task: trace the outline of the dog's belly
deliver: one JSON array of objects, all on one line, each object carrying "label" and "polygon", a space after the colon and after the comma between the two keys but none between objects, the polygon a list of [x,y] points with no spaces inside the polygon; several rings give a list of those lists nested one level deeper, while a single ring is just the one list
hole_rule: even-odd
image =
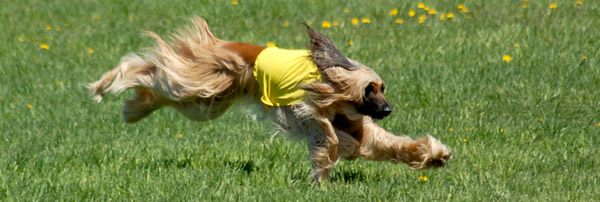
[{"label": "dog's belly", "polygon": [[189,119],[196,121],[206,121],[214,119],[224,114],[231,105],[233,101],[232,99],[215,101],[215,99],[197,98],[196,100],[183,102],[176,102],[173,106],[175,109]]}]

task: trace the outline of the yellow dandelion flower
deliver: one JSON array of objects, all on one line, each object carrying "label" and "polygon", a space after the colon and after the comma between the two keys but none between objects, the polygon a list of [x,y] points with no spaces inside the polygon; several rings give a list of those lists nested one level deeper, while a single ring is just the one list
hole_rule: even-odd
[{"label": "yellow dandelion flower", "polygon": [[57,80],[56,85],[60,86],[64,84],[63,83],[62,81],[58,81]]},{"label": "yellow dandelion flower", "polygon": [[269,47],[276,47],[276,44],[273,42],[267,42],[266,46]]},{"label": "yellow dandelion flower", "polygon": [[446,14],[442,13],[440,16],[440,21],[442,21],[446,20]]},{"label": "yellow dandelion flower", "polygon": [[88,52],[90,53],[94,53],[95,52],[94,49],[90,48],[88,48]]},{"label": "yellow dandelion flower", "polygon": [[452,19],[454,16],[454,14],[452,13],[447,13],[446,16],[447,19]]},{"label": "yellow dandelion flower", "polygon": [[409,17],[414,17],[416,15],[415,11],[411,10],[408,12]]},{"label": "yellow dandelion flower", "polygon": [[472,131],[474,129],[470,127],[466,127],[465,130],[468,131]]},{"label": "yellow dandelion flower", "polygon": [[523,8],[527,8],[527,5],[526,4],[522,4],[521,8],[522,7]]},{"label": "yellow dandelion flower", "polygon": [[465,13],[469,11],[468,10],[464,5],[465,4],[459,4],[457,7],[460,11]]},{"label": "yellow dandelion flower", "polygon": [[328,21],[323,21],[321,25],[323,28],[330,28],[332,26],[330,22]]},{"label": "yellow dandelion flower", "polygon": [[431,9],[429,12],[430,15],[434,15],[438,13],[437,12],[435,9]]},{"label": "yellow dandelion flower", "polygon": [[521,46],[517,43],[516,43],[512,45],[516,48],[519,48]]},{"label": "yellow dandelion flower", "polygon": [[24,38],[22,37],[18,37],[18,41],[21,42],[25,41],[24,40]]},{"label": "yellow dandelion flower", "polygon": [[342,11],[345,13],[349,13],[350,11],[350,10],[346,8]]},{"label": "yellow dandelion flower", "polygon": [[407,108],[409,104],[407,103],[405,103],[404,106],[404,108]]},{"label": "yellow dandelion flower", "polygon": [[65,26],[71,26],[71,23],[69,22],[65,22]]},{"label": "yellow dandelion flower", "polygon": [[334,26],[338,26],[339,25],[339,21],[333,21],[332,25]]},{"label": "yellow dandelion flower", "polygon": [[52,26],[48,25],[46,25],[45,29],[48,30],[52,30]]},{"label": "yellow dandelion flower", "polygon": [[426,18],[426,16],[425,15],[421,15],[420,17],[419,15],[419,19],[418,23],[420,23],[420,24],[425,22]]},{"label": "yellow dandelion flower", "polygon": [[538,121],[542,122],[543,120],[541,117],[537,119]]},{"label": "yellow dandelion flower", "polygon": [[58,32],[61,32],[63,30],[59,27],[57,27],[54,29]]},{"label": "yellow dandelion flower", "polygon": [[178,133],[177,137],[180,138],[184,137],[183,136],[183,134],[182,133]]},{"label": "yellow dandelion flower", "polygon": [[581,1],[576,1],[577,6],[578,5],[582,5],[584,3]]},{"label": "yellow dandelion flower", "polygon": [[423,3],[418,3],[417,7],[422,9],[425,8],[426,5]]},{"label": "yellow dandelion flower", "polygon": [[467,139],[465,138],[463,138],[463,142],[466,143],[467,141]]},{"label": "yellow dandelion flower", "polygon": [[33,106],[32,104],[28,104],[27,106],[30,110],[31,108],[32,110]]},{"label": "yellow dandelion flower", "polygon": [[557,8],[557,4],[555,3],[551,3],[549,6],[550,9],[556,9]]},{"label": "yellow dandelion flower", "polygon": [[528,0],[523,0],[523,2],[528,2]]},{"label": "yellow dandelion flower", "polygon": [[430,7],[428,6],[426,6],[422,9],[425,11],[429,11],[430,9]]},{"label": "yellow dandelion flower", "polygon": [[404,22],[404,20],[402,19],[395,19],[395,23],[398,24],[403,24]]},{"label": "yellow dandelion flower", "polygon": [[513,60],[513,58],[509,55],[505,55],[502,57],[502,61],[507,62],[509,62]]},{"label": "yellow dandelion flower", "polygon": [[600,122],[598,122],[597,126],[599,126],[600,128]]},{"label": "yellow dandelion flower", "polygon": [[372,22],[371,21],[370,18],[362,18],[361,22],[362,20],[362,23],[368,24]]},{"label": "yellow dandelion flower", "polygon": [[95,16],[93,20],[96,21],[101,20],[101,17],[99,16]]},{"label": "yellow dandelion flower", "polygon": [[588,57],[587,56],[583,56],[582,59],[584,60],[588,60]]},{"label": "yellow dandelion flower", "polygon": [[351,22],[354,26],[355,25],[359,24],[359,20],[356,18],[352,18]]},{"label": "yellow dandelion flower", "polygon": [[501,128],[499,131],[500,133],[504,133],[504,129]]},{"label": "yellow dandelion flower", "polygon": [[454,128],[449,128],[449,132],[453,132],[454,130]]},{"label": "yellow dandelion flower", "polygon": [[349,40],[348,43],[349,46],[352,46],[353,45],[353,41],[351,40]]},{"label": "yellow dandelion flower", "polygon": [[284,21],[283,25],[284,27],[288,27],[289,26],[289,22],[288,21]]},{"label": "yellow dandelion flower", "polygon": [[43,43],[40,44],[40,48],[41,48],[45,50],[49,50],[49,46],[47,44]]},{"label": "yellow dandelion flower", "polygon": [[399,12],[398,9],[394,9],[390,11],[389,14],[391,16],[396,16],[398,13]]},{"label": "yellow dandelion flower", "polygon": [[422,181],[426,181],[429,179],[425,176],[419,176],[419,180]]},{"label": "yellow dandelion flower", "polygon": [[231,5],[237,5],[240,3],[236,0],[232,0],[234,1],[231,1]]}]

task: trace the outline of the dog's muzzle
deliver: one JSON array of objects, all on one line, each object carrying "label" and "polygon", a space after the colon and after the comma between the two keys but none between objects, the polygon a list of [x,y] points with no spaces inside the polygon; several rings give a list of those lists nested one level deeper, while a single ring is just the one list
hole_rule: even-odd
[{"label": "dog's muzzle", "polygon": [[382,109],[377,111],[370,116],[373,118],[378,119],[382,119],[390,114],[391,114],[392,110],[390,106],[389,105],[382,108]]}]

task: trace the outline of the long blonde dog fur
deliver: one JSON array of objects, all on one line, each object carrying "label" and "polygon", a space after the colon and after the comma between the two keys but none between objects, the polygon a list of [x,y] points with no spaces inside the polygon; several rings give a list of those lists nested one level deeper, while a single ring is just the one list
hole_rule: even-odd
[{"label": "long blonde dog fur", "polygon": [[[329,52],[334,46],[325,38],[307,26],[313,45],[322,47],[312,48],[313,59],[319,68],[324,80],[301,86],[308,94],[302,102],[291,106],[273,107],[267,110],[277,124],[291,135],[306,140],[309,151],[309,158],[313,164],[314,176],[317,183],[327,180],[331,169],[340,157],[351,160],[359,158],[378,161],[403,162],[415,170],[442,166],[450,159],[452,154],[449,149],[438,140],[430,136],[415,140],[406,136],[396,136],[386,131],[373,122],[371,117],[356,108],[364,104],[366,88],[370,85],[383,85],[381,78],[370,68],[335,52]],[[246,56],[229,48],[234,43],[216,38],[210,31],[206,22],[200,18],[194,18],[191,26],[172,36],[168,43],[152,31],[145,34],[156,40],[156,47],[142,56],[131,54],[124,56],[117,67],[103,75],[101,79],[89,85],[90,92],[99,103],[107,93],[117,94],[129,89],[135,89],[136,93],[133,99],[126,101],[122,109],[125,123],[134,123],[149,115],[154,111],[165,106],[173,107],[189,119],[200,121],[212,120],[223,114],[237,98],[248,97],[260,104],[261,93],[252,73],[253,65]],[[337,54],[338,60],[327,58]]]}]

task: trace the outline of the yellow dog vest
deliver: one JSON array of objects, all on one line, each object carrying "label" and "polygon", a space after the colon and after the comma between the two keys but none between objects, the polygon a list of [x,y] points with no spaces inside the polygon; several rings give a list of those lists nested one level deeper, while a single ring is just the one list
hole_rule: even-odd
[{"label": "yellow dog vest", "polygon": [[261,101],[268,106],[287,106],[299,103],[305,97],[306,93],[304,90],[298,89],[298,86],[321,80],[321,76],[317,67],[310,58],[310,51],[306,50],[294,50],[280,49],[276,47],[268,47],[259,54],[255,62],[253,73],[255,78],[259,85],[262,94]]}]

